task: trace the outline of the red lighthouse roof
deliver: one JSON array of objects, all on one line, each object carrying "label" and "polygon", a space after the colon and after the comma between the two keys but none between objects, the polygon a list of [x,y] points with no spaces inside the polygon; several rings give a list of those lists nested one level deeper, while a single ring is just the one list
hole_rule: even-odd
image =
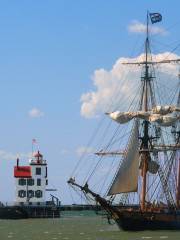
[{"label": "red lighthouse roof", "polygon": [[31,176],[31,167],[29,166],[15,166],[14,169],[14,177],[19,178],[30,178]]},{"label": "red lighthouse roof", "polygon": [[46,160],[43,160],[43,155],[38,151],[33,154],[33,158],[30,163],[30,165],[35,165],[33,164],[40,165],[44,165],[45,164],[46,166]]},{"label": "red lighthouse roof", "polygon": [[39,151],[33,154],[33,156],[37,158],[39,157],[40,158],[44,157],[43,156]]}]

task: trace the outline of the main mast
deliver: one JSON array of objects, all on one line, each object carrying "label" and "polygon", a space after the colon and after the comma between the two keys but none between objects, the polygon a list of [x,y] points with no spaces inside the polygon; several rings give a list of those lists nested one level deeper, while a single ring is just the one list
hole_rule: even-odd
[{"label": "main mast", "polygon": [[[176,205],[179,210],[180,206],[180,155],[178,152],[177,159],[178,157],[177,161],[178,163],[177,167],[178,165],[177,174],[177,183],[176,198]],[[177,138],[176,142],[179,143],[180,139],[180,130],[178,127],[177,129],[178,131],[174,133],[177,134]],[[179,91],[177,106],[179,107],[180,105],[180,93]],[[180,79],[180,74],[179,76],[179,81]]]},{"label": "main mast", "polygon": [[[142,182],[141,201],[141,210],[144,211],[145,209],[146,190],[147,180],[148,161],[149,152],[147,151],[148,149],[148,143],[149,139],[148,128],[149,123],[145,119],[144,124],[144,128],[143,133],[144,131],[144,135],[142,138],[142,149],[145,150],[142,154],[143,163],[142,164]],[[145,51],[145,71],[143,79],[143,87],[144,91],[143,100],[143,109],[146,113],[148,110],[148,85],[150,80],[149,71],[148,59],[149,41],[149,31],[148,26],[149,28],[149,24],[148,11],[147,13],[147,27],[146,32]]]}]

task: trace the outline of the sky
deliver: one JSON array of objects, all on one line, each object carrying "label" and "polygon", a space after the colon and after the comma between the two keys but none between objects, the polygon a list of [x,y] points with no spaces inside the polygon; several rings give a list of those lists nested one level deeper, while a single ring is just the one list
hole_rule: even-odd
[{"label": "sky", "polygon": [[[78,160],[79,156],[86,147],[90,137],[97,124],[97,115],[105,110],[102,99],[104,85],[106,92],[111,83],[109,76],[114,68],[115,74],[119,71],[118,59],[125,59],[139,56],[143,51],[144,27],[147,12],[161,12],[164,21],[153,25],[151,30],[153,43],[153,54],[169,52],[180,43],[180,21],[179,12],[180,4],[178,0],[138,0],[134,1],[130,0],[123,1],[115,0],[58,0],[0,1],[0,111],[0,200],[10,202],[14,201],[14,190],[13,167],[15,165],[17,156],[21,156],[20,163],[24,165],[28,164],[28,156],[31,152],[31,143],[34,138],[38,141],[38,147],[48,162],[49,176],[49,185],[58,189],[56,195],[60,197],[63,204],[72,203],[72,199],[66,182]],[[175,56],[180,56],[178,47],[174,52]],[[107,93],[108,97],[112,97],[112,93]]]}]

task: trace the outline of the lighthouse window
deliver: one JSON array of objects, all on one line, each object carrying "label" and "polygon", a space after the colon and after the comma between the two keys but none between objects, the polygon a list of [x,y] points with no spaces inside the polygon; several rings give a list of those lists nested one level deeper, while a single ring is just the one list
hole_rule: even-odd
[{"label": "lighthouse window", "polygon": [[22,198],[26,197],[26,191],[23,190],[19,190],[18,195],[21,199]]},{"label": "lighthouse window", "polygon": [[36,175],[41,175],[41,168],[36,168]]},{"label": "lighthouse window", "polygon": [[34,179],[28,179],[27,181],[27,185],[32,186],[34,185]]},{"label": "lighthouse window", "polygon": [[41,179],[37,179],[37,186],[41,186]]},{"label": "lighthouse window", "polygon": [[26,185],[26,179],[22,178],[20,178],[19,181],[19,185],[23,185],[21,186]]},{"label": "lighthouse window", "polygon": [[36,198],[41,198],[42,196],[42,191],[41,190],[37,190],[35,193]]},{"label": "lighthouse window", "polygon": [[32,190],[30,190],[27,192],[28,198],[33,198],[34,196],[34,191]]}]

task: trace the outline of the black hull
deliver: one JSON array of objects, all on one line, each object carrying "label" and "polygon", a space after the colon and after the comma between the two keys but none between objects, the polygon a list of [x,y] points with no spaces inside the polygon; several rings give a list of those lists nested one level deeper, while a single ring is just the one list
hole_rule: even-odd
[{"label": "black hull", "polygon": [[116,222],[119,228],[125,231],[136,231],[153,230],[180,230],[180,226],[179,222],[176,221],[168,223],[163,221],[151,221],[127,219],[117,219]]},{"label": "black hull", "polygon": [[130,212],[126,210],[120,209],[118,210],[120,210],[114,219],[119,227],[119,228],[124,230],[127,231],[133,231],[154,230],[180,230],[180,212],[145,212],[143,213],[140,211],[135,210]]}]

